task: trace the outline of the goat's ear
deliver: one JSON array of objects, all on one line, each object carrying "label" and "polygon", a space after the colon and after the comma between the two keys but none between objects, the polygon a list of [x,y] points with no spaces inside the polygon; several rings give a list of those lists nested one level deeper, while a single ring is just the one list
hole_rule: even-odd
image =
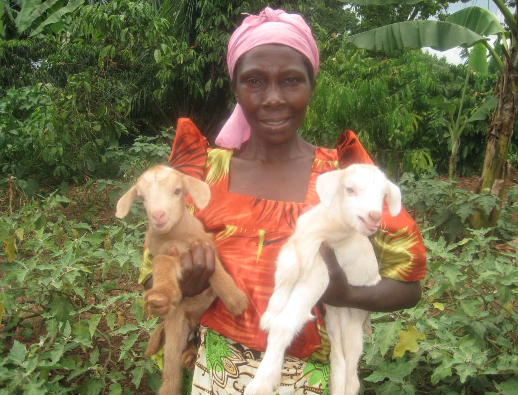
[{"label": "goat's ear", "polygon": [[117,203],[116,212],[116,217],[120,219],[125,217],[129,212],[132,202],[137,199],[137,190],[135,184],[121,197]]},{"label": "goat's ear", "polygon": [[185,175],[182,176],[185,188],[190,195],[194,203],[198,209],[202,209],[206,207],[209,203],[211,194],[209,186],[204,182],[192,177]]},{"label": "goat's ear", "polygon": [[337,194],[340,185],[343,179],[344,174],[343,171],[336,170],[338,171],[333,171],[322,174],[317,178],[316,185],[316,191],[319,197],[322,204],[327,208],[331,207],[332,202]]},{"label": "goat's ear", "polygon": [[388,182],[388,189],[387,194],[389,210],[390,214],[394,217],[400,213],[401,209],[401,193],[399,187],[387,180]]}]

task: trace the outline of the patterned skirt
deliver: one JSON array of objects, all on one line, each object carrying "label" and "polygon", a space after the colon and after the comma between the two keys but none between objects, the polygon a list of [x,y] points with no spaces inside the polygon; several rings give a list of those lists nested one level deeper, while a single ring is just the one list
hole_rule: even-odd
[{"label": "patterned skirt", "polygon": [[[246,386],[253,378],[264,354],[248,348],[225,337],[206,327],[200,327],[199,332],[200,344],[191,386],[184,382],[184,395],[190,394],[195,395],[225,395],[242,394]],[[318,394],[327,395],[327,387],[330,371],[330,364],[301,360],[287,355],[283,363],[281,384],[275,393],[277,395],[305,395]]]}]

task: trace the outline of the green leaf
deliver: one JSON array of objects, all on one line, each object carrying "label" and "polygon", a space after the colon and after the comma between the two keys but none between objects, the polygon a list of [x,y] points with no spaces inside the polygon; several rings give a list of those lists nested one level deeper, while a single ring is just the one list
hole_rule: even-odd
[{"label": "green leaf", "polygon": [[29,17],[25,22],[23,27],[24,27],[23,31],[21,30],[21,26],[18,26],[18,30],[19,34],[23,33],[26,30],[39,18],[49,9],[60,0],[47,0],[34,10]]},{"label": "green leaf", "polygon": [[54,297],[49,307],[51,308],[51,312],[58,321],[64,322],[68,320],[73,309],[68,299],[60,297]]},{"label": "green leaf", "polygon": [[90,379],[86,384],[87,391],[87,395],[99,395],[101,392],[103,388],[103,381],[99,379]]},{"label": "green leaf", "polygon": [[142,367],[136,367],[131,373],[132,377],[132,381],[131,381],[135,386],[138,389],[140,385],[141,381],[142,378],[145,372],[145,369]]},{"label": "green leaf", "polygon": [[437,21],[426,20],[424,21],[410,21],[392,24],[355,35],[346,38],[346,43],[349,43],[359,48],[375,51],[387,51],[408,48],[412,48],[416,49],[426,47],[431,47],[439,51],[443,51],[460,46],[465,46],[470,47],[482,41],[486,40],[486,38],[464,27],[452,23]]},{"label": "green leaf", "polygon": [[48,392],[45,388],[41,388],[45,382],[44,380],[40,380],[35,382],[31,382],[26,385],[24,389],[23,395],[44,395],[48,393]]},{"label": "green leaf", "polygon": [[114,330],[114,334],[127,334],[127,333],[135,330],[139,328],[136,325],[132,324],[127,324],[115,331]]},{"label": "green leaf", "polygon": [[89,320],[88,321],[90,336],[93,338],[95,332],[98,325],[100,321],[102,316],[99,314],[92,314]]},{"label": "green leaf", "polygon": [[31,20],[30,16],[33,11],[41,4],[41,0],[24,0],[21,5],[21,9],[16,18],[15,21],[18,33],[20,35],[28,29],[30,25],[30,20]]},{"label": "green leaf", "polygon": [[470,6],[472,7],[467,7],[459,11],[452,14],[446,18],[446,22],[450,22],[467,28],[480,35],[487,36],[500,33],[504,33],[504,28],[493,13],[483,8],[476,6]]},{"label": "green leaf", "polygon": [[486,119],[497,105],[498,101],[494,96],[490,95],[486,99],[484,103],[467,121],[468,122],[472,122]]},{"label": "green leaf", "polygon": [[158,49],[157,48],[154,52],[154,56],[156,63],[160,63],[161,59],[161,51]]},{"label": "green leaf", "polygon": [[401,329],[401,322],[398,320],[386,323],[377,323],[375,326],[376,334],[376,338],[378,342],[381,356],[385,356],[389,348],[396,343],[398,331]]},{"label": "green leaf", "polygon": [[514,378],[510,378],[510,379],[504,382],[497,384],[495,382],[496,389],[497,387],[501,394],[506,395],[514,395],[516,394],[516,390],[518,387],[518,379]]},{"label": "green leaf", "polygon": [[470,67],[476,71],[483,74],[487,74],[488,68],[487,53],[487,49],[483,43],[479,43],[474,46],[470,52],[470,55],[468,65]]},{"label": "green leaf", "polygon": [[449,358],[442,358],[442,364],[435,368],[432,375],[431,376],[431,381],[434,386],[440,381],[447,377],[453,376],[452,375],[452,370],[451,368],[453,364],[453,361]]},{"label": "green leaf", "polygon": [[118,383],[112,383],[109,388],[110,388],[110,390],[109,394],[112,395],[122,395],[122,388],[120,384]]},{"label": "green leaf", "polygon": [[419,347],[417,341],[425,339],[425,334],[415,329],[415,327],[411,325],[407,325],[408,331],[399,331],[399,341],[394,348],[392,359],[395,359],[404,356],[407,350],[411,353],[415,353]]},{"label": "green leaf", "polygon": [[109,328],[113,331],[115,327],[115,321],[116,317],[115,313],[108,313],[106,316],[106,321]]},{"label": "green leaf", "polygon": [[30,35],[31,37],[39,34],[43,30],[45,26],[55,23],[60,22],[62,17],[66,14],[75,11],[85,0],[70,0],[67,6],[63,7],[59,9],[51,15],[36,28]]},{"label": "green leaf", "polygon": [[8,356],[10,360],[19,365],[21,365],[25,359],[27,352],[24,345],[19,342],[16,340],[14,340],[13,346],[10,351]]}]

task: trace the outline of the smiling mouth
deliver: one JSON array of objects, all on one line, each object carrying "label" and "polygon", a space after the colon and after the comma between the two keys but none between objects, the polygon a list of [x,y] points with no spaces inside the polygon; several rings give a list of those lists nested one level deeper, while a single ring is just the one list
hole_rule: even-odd
[{"label": "smiling mouth", "polygon": [[279,119],[263,120],[260,122],[267,126],[274,127],[281,126],[288,122],[289,118],[282,118],[284,119]]}]

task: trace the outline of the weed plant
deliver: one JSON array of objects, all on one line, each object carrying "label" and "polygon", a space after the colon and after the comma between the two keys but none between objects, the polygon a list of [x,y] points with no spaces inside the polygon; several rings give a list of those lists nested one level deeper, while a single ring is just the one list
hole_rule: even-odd
[{"label": "weed plant", "polygon": [[[0,395],[51,394],[75,393],[84,395],[154,393],[161,386],[157,361],[142,357],[149,334],[156,325],[158,319],[144,316],[141,288],[136,285],[146,221],[137,206],[127,221],[116,221],[113,215],[115,201],[141,171],[153,162],[165,162],[169,149],[164,140],[141,137],[129,150],[114,149],[111,154],[122,166],[119,180],[92,180],[81,187],[69,187],[66,183],[46,194],[34,194],[33,198],[10,199],[9,189],[1,199],[0,239],[3,243],[0,260]],[[401,312],[372,314],[374,337],[365,339],[365,352],[360,368],[364,394],[396,394],[515,394],[518,383],[517,311],[518,277],[516,244],[502,244],[502,238],[516,235],[516,192],[510,195],[502,217],[507,223],[491,236],[492,229],[476,230],[469,229],[469,219],[478,204],[490,209],[496,202],[489,194],[476,195],[455,188],[455,183],[434,180],[430,175],[417,180],[406,174],[401,181],[406,207],[421,226],[428,255],[428,267],[422,299],[416,307]]]}]

